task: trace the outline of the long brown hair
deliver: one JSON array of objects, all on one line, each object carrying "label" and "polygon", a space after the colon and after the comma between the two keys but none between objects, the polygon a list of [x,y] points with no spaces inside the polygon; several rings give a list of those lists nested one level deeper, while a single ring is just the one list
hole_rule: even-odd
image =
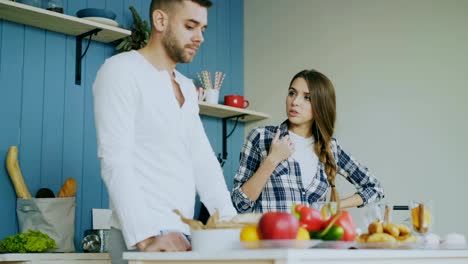
[{"label": "long brown hair", "polygon": [[315,142],[314,147],[314,151],[317,156],[325,168],[325,172],[329,183],[332,188],[331,191],[330,201],[338,201],[339,199],[335,186],[335,179],[337,168],[333,155],[331,141],[334,131],[336,116],[336,99],[334,86],[330,80],[323,74],[315,70],[303,70],[295,75],[292,79],[290,85],[298,78],[303,78],[306,82],[310,93],[313,121],[311,129]]}]

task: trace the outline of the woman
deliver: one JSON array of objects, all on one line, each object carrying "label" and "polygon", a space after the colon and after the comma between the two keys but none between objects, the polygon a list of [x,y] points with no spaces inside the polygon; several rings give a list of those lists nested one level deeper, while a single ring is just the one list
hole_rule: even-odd
[{"label": "woman", "polygon": [[249,212],[290,211],[293,203],[299,203],[311,206],[315,202],[325,201],[328,191],[331,190],[331,200],[336,202],[338,198],[335,186],[335,177],[337,173],[344,177],[355,186],[357,190],[355,194],[339,201],[342,208],[361,206],[371,202],[376,202],[384,197],[383,190],[376,178],[372,177],[366,168],[360,164],[344,151],[333,137],[336,113],[335,91],[332,83],[326,76],[314,70],[303,70],[292,78],[286,99],[286,110],[288,119],[279,126],[271,126],[259,127],[250,132],[243,147],[241,154],[240,166],[234,178],[234,188],[230,197],[239,213]]}]

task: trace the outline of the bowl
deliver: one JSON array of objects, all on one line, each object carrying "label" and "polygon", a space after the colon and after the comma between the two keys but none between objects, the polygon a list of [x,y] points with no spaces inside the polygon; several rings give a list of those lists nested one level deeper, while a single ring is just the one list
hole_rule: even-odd
[{"label": "bowl", "polygon": [[86,17],[99,17],[106,18],[114,20],[116,18],[116,14],[112,11],[107,9],[89,8],[85,8],[87,9],[82,9],[80,10],[76,13],[77,17],[81,18]]},{"label": "bowl", "polygon": [[224,250],[241,249],[240,236],[241,229],[235,228],[233,229],[212,229],[192,230],[191,235],[192,251],[207,251]]}]

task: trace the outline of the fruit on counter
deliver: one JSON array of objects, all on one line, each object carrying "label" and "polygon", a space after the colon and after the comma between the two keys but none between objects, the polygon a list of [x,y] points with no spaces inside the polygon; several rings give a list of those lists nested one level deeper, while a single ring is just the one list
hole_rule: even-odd
[{"label": "fruit on counter", "polygon": [[296,240],[310,240],[310,236],[309,232],[306,228],[302,227],[299,227],[298,234],[297,232]]},{"label": "fruit on counter", "polygon": [[309,232],[322,230],[324,227],[324,220],[320,211],[302,204],[295,204],[297,205],[293,205],[292,209],[293,215],[299,220],[299,224],[302,228],[303,227],[309,231]]},{"label": "fruit on counter", "polygon": [[74,178],[68,178],[64,183],[59,191],[58,196],[60,198],[69,197],[73,197],[76,195],[77,185],[77,184]]},{"label": "fruit on counter", "polygon": [[340,226],[343,230],[344,231],[343,235],[340,240],[345,241],[353,241],[356,239],[357,235],[356,231],[356,227],[353,220],[351,215],[348,211],[342,210],[340,210],[342,211],[332,216],[326,221],[325,225],[329,225],[336,216],[338,216],[336,222],[332,225],[336,226]]},{"label": "fruit on counter", "polygon": [[31,198],[31,195],[24,181],[20,168],[18,160],[18,150],[16,146],[11,146],[8,151],[6,162],[7,171],[14,186],[16,194],[18,198]]},{"label": "fruit on counter", "polygon": [[328,232],[320,239],[328,241],[333,241],[342,240],[343,237],[345,232],[343,228],[340,226],[332,226]]},{"label": "fruit on counter", "polygon": [[378,219],[368,225],[368,233],[362,234],[357,238],[357,241],[362,243],[385,242],[416,242],[416,237],[412,235],[409,227],[403,224],[399,224],[391,223],[385,224]]},{"label": "fruit on counter", "polygon": [[243,227],[240,234],[240,240],[243,241],[256,241],[260,240],[260,236],[259,234],[258,227],[255,225],[247,225]]},{"label": "fruit on counter", "polygon": [[325,229],[324,229],[320,231],[314,231],[310,232],[310,237],[314,239],[331,240],[338,240],[342,239],[344,235],[344,230],[342,226],[336,225],[336,223],[341,216],[341,213],[339,213],[330,218],[330,220],[326,225]]},{"label": "fruit on counter", "polygon": [[368,228],[368,232],[369,234],[378,233],[383,233],[383,222],[379,220],[377,221],[375,221],[369,224]]},{"label": "fruit on counter", "polygon": [[289,213],[283,212],[267,212],[262,215],[259,222],[259,231],[261,239],[295,239],[297,235],[299,228],[299,223],[295,216]]},{"label": "fruit on counter", "polygon": [[[302,204],[293,205],[293,214],[298,218],[300,226],[306,228],[309,232],[311,239],[335,240],[352,241],[356,239],[356,227],[348,211],[339,210],[336,212],[330,211],[331,215],[326,221],[323,217],[323,212],[320,211]],[[332,206],[327,205],[322,208],[328,208],[332,209]]]}]

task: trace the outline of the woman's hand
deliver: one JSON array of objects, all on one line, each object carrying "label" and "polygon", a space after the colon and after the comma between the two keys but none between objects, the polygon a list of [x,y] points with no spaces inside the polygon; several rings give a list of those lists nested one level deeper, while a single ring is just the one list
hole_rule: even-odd
[{"label": "woman's hand", "polygon": [[172,232],[174,233],[169,233],[164,235],[160,235],[153,237],[147,239],[140,242],[136,245],[139,250],[143,252],[166,252],[183,251],[187,251],[191,250],[191,246],[187,239],[180,233],[176,232]]},{"label": "woman's hand", "polygon": [[278,164],[284,160],[286,160],[295,151],[294,146],[289,136],[289,135],[282,137],[281,139],[279,138],[280,134],[280,130],[278,128],[272,141],[267,159],[270,159],[274,164]]}]

